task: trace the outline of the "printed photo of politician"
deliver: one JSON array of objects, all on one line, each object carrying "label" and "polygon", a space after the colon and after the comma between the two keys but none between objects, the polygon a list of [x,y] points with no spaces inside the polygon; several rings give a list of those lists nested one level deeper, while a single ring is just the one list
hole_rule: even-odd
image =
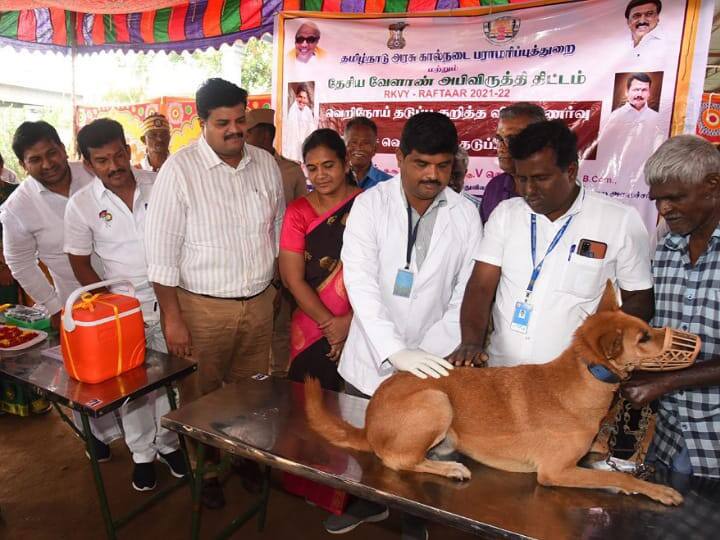
[{"label": "printed photo of politician", "polygon": [[288,54],[289,59],[300,64],[313,64],[324,57],[326,53],[319,45],[321,35],[319,27],[314,23],[310,21],[304,21],[295,33],[294,44],[294,48],[291,49]]},{"label": "printed photo of politician", "polygon": [[302,144],[306,137],[316,129],[317,123],[313,112],[314,108],[315,82],[311,81],[287,83],[287,113],[283,128],[283,155],[292,160],[302,161]]}]

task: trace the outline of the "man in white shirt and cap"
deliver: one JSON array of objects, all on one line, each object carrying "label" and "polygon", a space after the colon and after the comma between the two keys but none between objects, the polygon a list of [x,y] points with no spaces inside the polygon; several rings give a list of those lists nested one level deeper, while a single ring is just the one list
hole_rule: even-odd
[{"label": "man in white shirt and cap", "polygon": [[148,171],[157,172],[170,154],[169,146],[171,137],[169,123],[167,119],[164,115],[158,113],[154,113],[143,120],[142,129],[141,142],[145,145],[146,149],[145,158],[135,167]]}]

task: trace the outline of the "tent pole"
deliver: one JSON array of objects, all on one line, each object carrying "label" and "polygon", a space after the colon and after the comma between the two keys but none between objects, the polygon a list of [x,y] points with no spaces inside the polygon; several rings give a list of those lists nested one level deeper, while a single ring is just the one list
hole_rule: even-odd
[{"label": "tent pole", "polygon": [[72,111],[73,147],[79,128],[78,122],[79,122],[77,106],[76,81],[76,58],[77,50],[74,43],[71,47],[71,101]]}]

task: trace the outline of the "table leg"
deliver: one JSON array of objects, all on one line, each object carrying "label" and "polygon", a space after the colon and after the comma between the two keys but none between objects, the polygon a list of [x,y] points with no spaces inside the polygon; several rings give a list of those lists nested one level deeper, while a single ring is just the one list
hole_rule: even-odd
[{"label": "table leg", "polygon": [[[188,472],[190,489],[193,490],[195,486],[193,472],[189,456],[186,438],[182,435],[178,433],[179,440],[185,461],[186,468]],[[166,384],[166,391],[171,410],[177,410],[177,402],[174,390],[172,384]]]},{"label": "table leg", "polygon": [[93,443],[93,439],[89,421],[87,414],[81,412],[81,417],[86,446],[89,455],[95,483],[99,498],[100,505],[108,539],[111,540],[116,540],[116,533],[111,514],[101,473],[95,450]]},{"label": "table leg", "polygon": [[262,489],[261,500],[258,515],[258,531],[263,532],[266,520],[267,509],[270,492],[271,466],[265,466],[265,471]]},{"label": "table leg", "polygon": [[201,509],[202,503],[201,498],[203,475],[204,477],[204,459],[205,449],[203,444],[197,444],[196,455],[196,468],[193,480],[194,487],[192,490],[192,540],[198,540],[199,536],[200,528]]}]

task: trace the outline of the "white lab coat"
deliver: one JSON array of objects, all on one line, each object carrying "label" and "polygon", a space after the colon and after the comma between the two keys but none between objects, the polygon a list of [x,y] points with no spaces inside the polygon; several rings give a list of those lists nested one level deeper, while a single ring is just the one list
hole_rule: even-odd
[{"label": "white lab coat", "polygon": [[393,373],[394,369],[386,359],[400,350],[418,348],[443,357],[451,353],[460,343],[460,309],[466,285],[473,268],[473,250],[482,236],[482,226],[477,207],[451,190],[446,188],[447,205],[439,207],[428,253],[419,272],[413,256],[411,268],[415,274],[411,297],[407,298],[392,295],[397,271],[405,265],[408,236],[407,208],[399,175],[358,196],[349,217],[344,235],[342,258],[345,284],[354,314],[339,366],[339,372],[345,380],[366,394],[372,395],[383,380]]}]

